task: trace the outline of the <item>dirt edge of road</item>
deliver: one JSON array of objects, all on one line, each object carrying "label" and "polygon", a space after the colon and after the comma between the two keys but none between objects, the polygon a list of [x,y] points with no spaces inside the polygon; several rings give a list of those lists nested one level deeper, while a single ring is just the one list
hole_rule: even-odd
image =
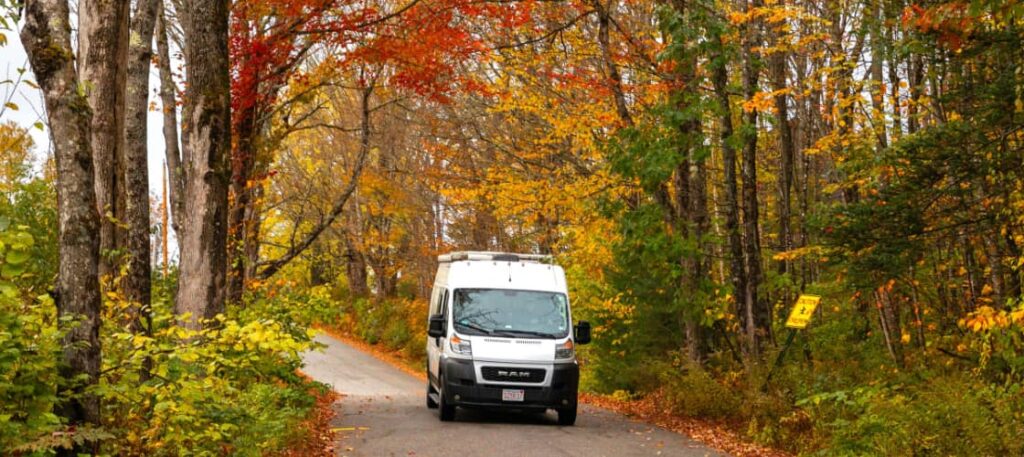
[{"label": "dirt edge of road", "polygon": [[[295,435],[294,440],[289,443],[286,450],[276,453],[268,454],[273,457],[332,457],[336,455],[336,448],[337,434],[333,429],[331,424],[338,413],[335,404],[345,396],[331,389],[322,390],[320,386],[312,386],[309,391],[315,398],[315,403],[311,409],[309,417],[301,423],[302,429]],[[313,379],[300,370],[296,370],[297,374],[312,384]]]},{"label": "dirt edge of road", "polygon": [[625,401],[607,396],[581,392],[580,398],[582,402],[621,414],[625,416],[675,432],[700,442],[710,448],[739,457],[791,457],[792,454],[779,450],[766,447],[745,441],[729,424],[673,415],[659,406],[665,404],[660,394],[654,394],[637,400]]},{"label": "dirt edge of road", "polygon": [[[658,407],[661,402],[655,395],[635,400],[625,401],[608,396],[581,392],[580,397],[581,402],[608,410],[686,436],[702,443],[713,449],[739,457],[789,457],[793,455],[783,451],[766,447],[745,441],[740,435],[727,424],[673,415]],[[426,378],[424,371],[413,368],[410,361],[377,345],[372,345],[344,333],[337,329],[317,324],[316,329],[404,372],[424,382]]]}]

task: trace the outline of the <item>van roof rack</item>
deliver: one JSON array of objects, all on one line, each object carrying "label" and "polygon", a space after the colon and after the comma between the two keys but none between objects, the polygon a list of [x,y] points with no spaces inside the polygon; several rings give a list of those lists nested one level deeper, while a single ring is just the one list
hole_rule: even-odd
[{"label": "van roof rack", "polygon": [[458,251],[447,254],[439,255],[437,260],[442,263],[469,260],[475,260],[509,262],[526,262],[551,263],[552,259],[551,255],[531,254],[513,253],[486,251]]}]

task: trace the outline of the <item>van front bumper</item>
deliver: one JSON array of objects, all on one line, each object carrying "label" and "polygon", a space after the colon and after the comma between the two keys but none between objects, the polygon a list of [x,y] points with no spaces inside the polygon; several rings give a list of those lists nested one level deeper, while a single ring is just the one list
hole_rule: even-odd
[{"label": "van front bumper", "polygon": [[[553,365],[550,385],[545,386],[526,384],[519,385],[497,384],[484,384],[477,382],[473,361],[448,358],[443,361],[444,396],[447,404],[468,407],[527,409],[568,408],[576,405],[579,379],[579,368],[575,362],[558,364]],[[511,402],[502,400],[503,389],[522,389],[524,393],[524,402]]]}]

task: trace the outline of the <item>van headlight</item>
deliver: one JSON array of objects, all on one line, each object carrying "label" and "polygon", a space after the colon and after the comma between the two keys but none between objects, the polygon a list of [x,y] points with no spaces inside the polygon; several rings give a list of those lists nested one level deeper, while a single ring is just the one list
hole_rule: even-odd
[{"label": "van headlight", "polygon": [[462,355],[472,355],[471,341],[467,339],[462,339],[457,335],[453,334],[449,341],[451,349],[454,353]]},{"label": "van headlight", "polygon": [[574,345],[572,339],[564,341],[566,342],[555,345],[555,359],[570,359],[574,357]]}]

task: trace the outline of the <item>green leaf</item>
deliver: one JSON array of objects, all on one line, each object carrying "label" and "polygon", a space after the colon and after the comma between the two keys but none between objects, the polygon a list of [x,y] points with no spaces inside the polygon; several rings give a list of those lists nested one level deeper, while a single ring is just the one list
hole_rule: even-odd
[{"label": "green leaf", "polygon": [[17,265],[8,263],[3,266],[0,270],[0,277],[9,279],[13,279],[22,275],[25,271],[24,265]]},{"label": "green leaf", "polygon": [[6,263],[14,265],[20,265],[24,263],[32,257],[29,252],[22,250],[12,250],[7,253],[6,258]]},{"label": "green leaf", "polygon": [[8,217],[0,215],[0,232],[5,231],[6,231],[9,226],[11,221]]},{"label": "green leaf", "polygon": [[14,243],[23,244],[25,248],[34,246],[34,237],[27,232],[17,232],[14,236]]},{"label": "green leaf", "polygon": [[45,131],[45,127],[43,123],[39,121],[38,121],[33,124],[33,125],[35,128],[41,131]]},{"label": "green leaf", "polygon": [[17,297],[18,293],[18,289],[8,283],[0,283],[0,295],[7,296],[5,297],[13,298]]}]

